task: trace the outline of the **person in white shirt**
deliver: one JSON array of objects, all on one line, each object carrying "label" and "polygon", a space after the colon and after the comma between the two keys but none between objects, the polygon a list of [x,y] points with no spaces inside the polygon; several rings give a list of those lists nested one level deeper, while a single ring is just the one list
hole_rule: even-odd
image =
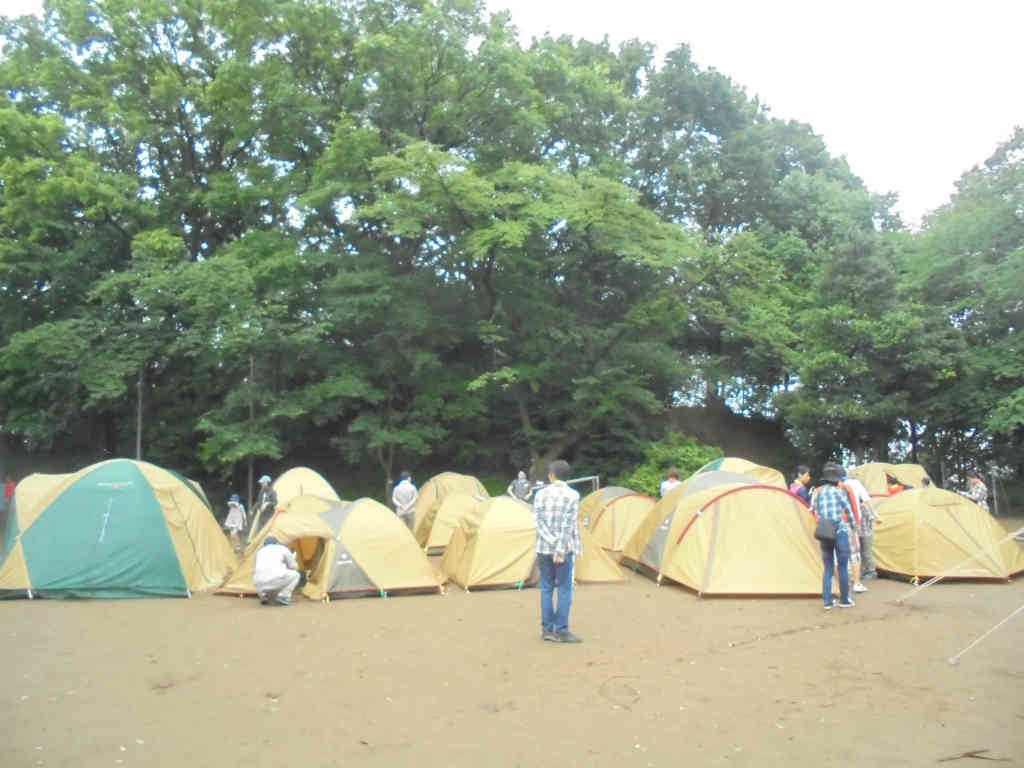
[{"label": "person in white shirt", "polygon": [[414,523],[415,506],[418,499],[418,491],[412,480],[410,472],[405,471],[401,473],[400,482],[393,488],[392,499],[396,514],[407,526],[412,531]]},{"label": "person in white shirt", "polygon": [[[871,579],[877,577],[877,572],[872,553],[874,524],[880,519],[878,515],[874,510],[870,493],[860,480],[846,476],[842,482],[853,494],[857,504],[859,513],[859,523],[857,532],[860,554],[860,578]],[[868,589],[858,579],[852,588],[857,592],[864,592]]]},{"label": "person in white shirt", "polygon": [[256,556],[252,581],[259,592],[260,602],[265,605],[274,602],[280,605],[291,605],[293,591],[301,579],[295,555],[292,550],[280,543],[272,536],[267,536]]},{"label": "person in white shirt", "polygon": [[663,498],[675,488],[679,486],[680,482],[678,470],[672,467],[668,472],[666,479],[661,483],[659,491],[661,497]]}]

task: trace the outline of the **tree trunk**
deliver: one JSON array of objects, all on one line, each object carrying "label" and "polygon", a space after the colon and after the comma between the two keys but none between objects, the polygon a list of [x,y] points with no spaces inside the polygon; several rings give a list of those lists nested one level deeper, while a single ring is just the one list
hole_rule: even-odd
[{"label": "tree trunk", "polygon": [[[255,409],[253,395],[252,393],[255,373],[254,360],[254,356],[250,353],[250,367],[248,383],[249,397],[249,418],[250,430],[253,427],[255,418]],[[247,493],[247,507],[252,515],[254,484],[254,456],[250,454],[247,459],[248,470]]]},{"label": "tree trunk", "polygon": [[137,386],[137,411],[136,426],[135,459],[140,462],[142,458],[142,438],[143,416],[143,395],[144,373],[144,363],[138,371]]}]

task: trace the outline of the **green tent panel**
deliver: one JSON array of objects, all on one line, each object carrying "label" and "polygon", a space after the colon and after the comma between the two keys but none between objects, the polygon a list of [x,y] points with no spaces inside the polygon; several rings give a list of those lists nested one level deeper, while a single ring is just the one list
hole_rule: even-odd
[{"label": "green tent panel", "polygon": [[188,589],[166,526],[163,513],[146,478],[131,462],[106,463],[83,477],[52,503],[21,539],[33,590],[40,595],[115,597],[142,595],[185,595]]}]

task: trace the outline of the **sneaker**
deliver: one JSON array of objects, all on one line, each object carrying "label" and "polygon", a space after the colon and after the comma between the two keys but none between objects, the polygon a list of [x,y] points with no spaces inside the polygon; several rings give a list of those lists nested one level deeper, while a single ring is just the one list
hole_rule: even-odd
[{"label": "sneaker", "polygon": [[268,605],[270,601],[269,596],[263,593],[259,593],[259,600],[261,605]]},{"label": "sneaker", "polygon": [[293,599],[284,597],[278,595],[276,599],[276,604],[284,606],[289,606],[293,604]]},{"label": "sneaker", "polygon": [[846,602],[839,602],[838,604],[840,608],[849,608],[854,606],[855,602],[851,599]]},{"label": "sneaker", "polygon": [[853,585],[853,591],[859,593],[863,593],[868,591],[868,588],[860,582],[858,582]]},{"label": "sneaker", "polygon": [[564,643],[583,643],[582,638],[569,631],[564,631],[560,632],[553,632],[553,642]]},{"label": "sneaker", "polygon": [[829,603],[824,605],[824,609],[825,611],[829,611],[833,609],[834,605],[833,603]]},{"label": "sneaker", "polygon": [[552,629],[542,629],[541,639],[545,641],[557,642],[556,636],[558,634]]}]

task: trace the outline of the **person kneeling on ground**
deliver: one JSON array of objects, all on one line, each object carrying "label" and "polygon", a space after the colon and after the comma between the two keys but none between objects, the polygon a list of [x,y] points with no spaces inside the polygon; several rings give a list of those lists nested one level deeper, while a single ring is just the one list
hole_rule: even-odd
[{"label": "person kneeling on ground", "polygon": [[292,605],[292,592],[299,583],[301,576],[299,572],[295,554],[287,547],[278,542],[273,536],[267,536],[263,545],[256,555],[252,582],[259,592],[260,602],[265,605],[274,602],[280,605]]}]

